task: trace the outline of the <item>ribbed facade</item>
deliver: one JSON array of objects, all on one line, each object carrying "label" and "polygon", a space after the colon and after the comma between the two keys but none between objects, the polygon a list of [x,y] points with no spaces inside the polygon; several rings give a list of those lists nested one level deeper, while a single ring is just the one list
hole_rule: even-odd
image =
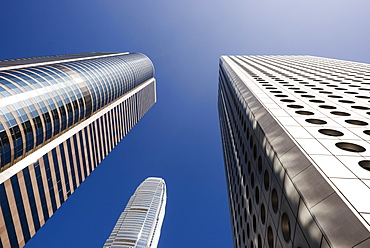
[{"label": "ribbed facade", "polygon": [[352,62],[308,56],[222,56],[220,60],[219,89],[218,105],[222,138],[234,244],[235,247],[370,247],[370,170],[370,93],[370,65]]},{"label": "ribbed facade", "polygon": [[90,53],[0,61],[0,163],[1,167],[0,182],[0,238],[3,247],[22,247],[61,205],[148,110],[156,102],[154,71],[152,63],[145,55],[124,53]]},{"label": "ribbed facade", "polygon": [[160,178],[149,177],[139,185],[134,194],[130,199],[125,209],[120,216],[110,236],[105,243],[104,248],[118,247],[123,248],[156,248],[159,240],[160,232],[164,217],[166,202],[166,186],[164,180]]}]

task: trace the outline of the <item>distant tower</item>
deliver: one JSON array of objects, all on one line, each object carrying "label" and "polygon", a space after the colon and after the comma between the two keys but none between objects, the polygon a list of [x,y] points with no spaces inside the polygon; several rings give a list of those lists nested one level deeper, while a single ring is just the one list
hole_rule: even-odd
[{"label": "distant tower", "polygon": [[110,236],[105,243],[104,248],[118,247],[133,248],[156,248],[159,240],[161,228],[165,214],[166,198],[166,186],[164,180],[160,178],[150,177],[139,185],[134,194],[130,199],[125,209],[120,216]]},{"label": "distant tower", "polygon": [[234,243],[236,247],[370,247],[370,117],[370,65],[366,64],[308,56],[222,56],[220,60],[218,103]]},{"label": "distant tower", "polygon": [[156,101],[156,91],[153,65],[149,58],[142,54],[132,53],[85,53],[78,54],[5,60],[0,60],[0,247],[22,247],[53,214],[151,107]]}]

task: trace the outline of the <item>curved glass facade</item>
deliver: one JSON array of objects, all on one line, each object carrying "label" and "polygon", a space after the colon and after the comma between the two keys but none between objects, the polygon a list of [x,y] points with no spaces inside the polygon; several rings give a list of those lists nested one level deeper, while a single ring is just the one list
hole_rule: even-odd
[{"label": "curved glass facade", "polygon": [[115,247],[156,248],[158,244],[161,228],[165,212],[166,198],[166,184],[162,178],[149,177],[139,185],[134,194],[130,199],[124,211],[119,218],[110,236],[107,240],[103,247],[108,248]]},{"label": "curved glass facade", "polygon": [[139,85],[153,77],[154,73],[154,68],[149,58],[142,54],[134,53],[62,63],[56,63],[48,65],[0,71],[0,171],[4,171],[29,153],[51,140],[70,127],[83,120]]}]

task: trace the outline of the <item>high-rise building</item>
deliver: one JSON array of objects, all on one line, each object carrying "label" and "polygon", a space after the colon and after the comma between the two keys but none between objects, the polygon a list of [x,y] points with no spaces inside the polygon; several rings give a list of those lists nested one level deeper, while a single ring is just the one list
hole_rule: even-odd
[{"label": "high-rise building", "polygon": [[6,60],[0,61],[0,247],[22,247],[65,201],[149,109],[156,101],[154,70],[152,63],[145,55],[136,53],[87,53],[79,54]]},{"label": "high-rise building", "polygon": [[166,186],[164,180],[160,178],[150,177],[143,182],[142,182],[131,197],[126,207],[120,216],[110,236],[104,245],[104,248],[118,247],[133,248],[156,248],[159,240],[161,228],[165,214],[166,198]]},{"label": "high-rise building", "polygon": [[370,247],[370,143],[370,93],[370,65],[366,64],[308,56],[222,56],[220,59],[219,94],[218,102],[233,235],[234,247]]}]

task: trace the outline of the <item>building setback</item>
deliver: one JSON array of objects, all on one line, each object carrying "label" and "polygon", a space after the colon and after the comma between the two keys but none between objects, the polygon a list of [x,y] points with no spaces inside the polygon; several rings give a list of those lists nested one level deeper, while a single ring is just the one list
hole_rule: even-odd
[{"label": "building setback", "polygon": [[222,56],[220,60],[219,89],[218,103],[234,244],[235,247],[370,247],[370,143],[370,65],[366,64],[308,56]]},{"label": "building setback", "polygon": [[105,157],[140,119],[156,101],[154,70],[152,63],[145,55],[136,53],[86,53],[79,54],[6,60],[0,61],[0,247],[22,247],[67,199]]},{"label": "building setback", "polygon": [[133,248],[156,248],[159,240],[161,228],[165,214],[166,198],[166,186],[164,180],[160,178],[150,177],[143,182],[142,182],[131,197],[126,207],[120,216],[110,236],[104,245],[104,248],[118,247]]}]

